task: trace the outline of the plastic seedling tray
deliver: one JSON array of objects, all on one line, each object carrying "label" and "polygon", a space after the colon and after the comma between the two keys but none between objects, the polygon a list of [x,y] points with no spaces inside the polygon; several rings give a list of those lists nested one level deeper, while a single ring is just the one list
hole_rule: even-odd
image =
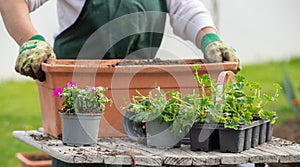
[{"label": "plastic seedling tray", "polygon": [[267,130],[267,123],[270,121],[268,120],[264,121],[263,120],[260,126],[259,142],[259,145],[265,143],[266,142]]},{"label": "plastic seedling tray", "polygon": [[256,136],[253,136],[253,128],[254,128],[260,125],[260,123],[259,121],[255,121],[248,125],[240,125],[238,129],[237,130],[226,128],[223,126],[218,126],[219,134],[220,152],[228,152],[237,153],[246,150],[250,148],[252,143],[252,140],[258,140],[253,138]]},{"label": "plastic seedling tray", "polygon": [[272,139],[273,127],[273,123],[272,125],[269,121],[267,124],[266,138],[266,142],[270,141]]},{"label": "plastic seedling tray", "polygon": [[207,152],[215,149],[219,149],[219,143],[218,128],[217,130],[218,125],[216,124],[194,124],[190,131],[190,138],[191,150],[194,151],[199,151],[199,150]]}]

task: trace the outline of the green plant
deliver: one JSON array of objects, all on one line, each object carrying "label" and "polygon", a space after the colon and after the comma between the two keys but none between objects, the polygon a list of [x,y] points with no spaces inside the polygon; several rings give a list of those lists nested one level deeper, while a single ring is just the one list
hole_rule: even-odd
[{"label": "green plant", "polygon": [[180,92],[171,90],[164,93],[159,88],[155,89],[159,92],[153,95],[150,91],[147,96],[143,96],[140,92],[137,91],[138,95],[132,98],[132,103],[129,104],[130,111],[136,113],[130,118],[136,122],[147,121],[157,119],[160,123],[165,122],[172,122],[172,132],[177,136],[186,128],[190,128],[195,122],[204,123],[222,123],[226,128],[237,129],[239,125],[246,124],[251,124],[252,120],[259,119],[265,120],[270,119],[272,124],[275,123],[275,118],[276,112],[265,109],[266,106],[271,102],[275,102],[279,96],[279,91],[281,88],[279,84],[274,84],[275,92],[272,96],[262,92],[262,88],[259,83],[248,80],[243,75],[235,75],[235,82],[230,82],[223,85],[218,85],[215,80],[211,79],[209,74],[203,74],[201,78],[198,73],[199,66],[194,66],[193,69],[196,72],[194,78],[200,89],[200,93],[193,92],[183,97]]},{"label": "green plant", "polygon": [[107,98],[104,93],[106,92],[106,89],[102,87],[94,87],[78,88],[76,82],[69,82],[65,88],[56,88],[53,93],[53,96],[64,99],[62,112],[71,113],[95,113],[104,112],[105,108],[105,104],[108,103],[112,104],[112,100]]},{"label": "green plant", "polygon": [[[259,83],[248,80],[243,76],[237,74],[235,77],[236,82],[230,82],[227,84],[221,85],[217,85],[215,81],[210,78],[208,74],[206,74],[199,78],[197,70],[201,67],[194,67],[195,73],[195,79],[198,83],[201,90],[202,90],[198,97],[197,96],[186,95],[193,98],[186,100],[185,106],[186,105],[194,106],[192,110],[188,111],[196,114],[195,121],[198,122],[210,122],[223,123],[226,128],[237,129],[240,124],[250,124],[255,118],[264,119],[262,120],[270,119],[271,123],[275,123],[275,118],[273,117],[277,114],[273,111],[266,110],[265,108],[268,103],[276,101],[279,95],[279,91],[281,88],[278,84],[274,84],[275,90],[276,88],[274,95],[271,96],[265,93],[262,93],[262,88]],[[205,88],[210,95],[208,97],[205,92]],[[197,105],[201,105],[198,108]]]},{"label": "green plant", "polygon": [[181,101],[181,93],[177,91],[172,90],[164,92],[161,91],[160,87],[155,89],[155,93],[149,92],[148,95],[142,95],[137,89],[136,91],[138,95],[132,98],[132,102],[127,104],[125,108],[129,108],[129,111],[136,113],[130,118],[135,122],[149,121],[156,120],[160,123],[167,122],[171,123],[172,131],[176,137],[182,132],[182,127],[180,123],[177,118],[181,115],[182,110]]},{"label": "green plant", "polygon": [[278,84],[274,84],[275,92],[273,96],[267,95],[269,94],[262,93],[262,88],[259,83],[247,80],[242,75],[235,75],[236,83],[230,83],[223,86],[222,100],[221,105],[222,109],[221,110],[221,114],[219,118],[219,122],[224,123],[225,127],[235,129],[237,129],[240,124],[249,124],[255,119],[261,119],[263,120],[270,119],[272,124],[275,123],[275,118],[276,112],[267,110],[265,108],[268,103],[276,101],[279,95],[280,86]]}]

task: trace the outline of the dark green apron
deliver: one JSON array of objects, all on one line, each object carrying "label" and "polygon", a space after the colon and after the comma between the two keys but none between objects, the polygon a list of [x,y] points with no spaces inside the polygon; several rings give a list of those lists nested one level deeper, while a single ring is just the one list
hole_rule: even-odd
[{"label": "dark green apron", "polygon": [[[165,13],[167,12],[166,1],[164,0],[87,0],[80,15],[73,25],[56,37],[54,45],[54,50],[58,59],[119,59],[130,58],[135,59],[154,58],[163,38],[163,33],[165,26]],[[150,10],[150,17],[139,17],[142,15],[147,15]],[[93,38],[92,42],[88,42],[86,41]],[[110,24],[113,19],[114,24]],[[137,13],[141,14],[141,15],[134,15]]]},{"label": "dark green apron", "polygon": [[[163,38],[163,33],[165,26],[165,13],[167,12],[166,1],[164,0],[86,0],[85,4],[78,18],[73,25],[56,37],[54,45],[54,50],[58,59],[118,59],[131,58],[135,59],[154,58]],[[83,164],[73,164],[65,163],[54,158],[53,157],[52,164],[53,167],[72,167],[76,166],[105,167],[122,167],[122,165]],[[112,27],[104,28],[105,31],[101,30],[102,26],[106,25],[112,20],[116,21],[115,22]],[[142,15],[133,15],[136,13],[145,14],[149,13],[145,11],[151,11],[149,17],[138,17]],[[121,19],[128,14],[133,14],[125,19]],[[90,37],[93,33],[94,37]]]}]

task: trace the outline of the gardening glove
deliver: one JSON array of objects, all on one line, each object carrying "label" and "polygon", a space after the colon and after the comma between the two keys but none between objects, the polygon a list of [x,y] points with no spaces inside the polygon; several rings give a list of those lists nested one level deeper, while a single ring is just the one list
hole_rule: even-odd
[{"label": "gardening glove", "polygon": [[50,44],[46,42],[44,38],[40,35],[35,35],[21,45],[15,66],[15,70],[22,75],[29,76],[33,78],[33,79],[37,79],[41,82],[45,80],[45,74],[41,69],[41,64],[45,62],[50,64],[54,64],[56,59],[56,57]]},{"label": "gardening glove", "polygon": [[240,61],[236,54],[236,51],[231,47],[222,41],[220,39],[216,34],[210,33],[205,35],[204,35],[201,41],[201,49],[204,54],[204,58],[210,62],[220,62],[227,61],[238,62],[238,68],[241,69]]}]

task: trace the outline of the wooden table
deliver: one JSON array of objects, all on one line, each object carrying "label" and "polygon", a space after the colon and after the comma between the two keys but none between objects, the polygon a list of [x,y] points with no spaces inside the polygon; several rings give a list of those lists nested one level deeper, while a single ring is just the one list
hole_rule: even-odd
[{"label": "wooden table", "polygon": [[55,139],[45,134],[41,131],[34,130],[32,131],[14,131],[13,136],[21,141],[49,154],[59,160],[69,163],[97,163],[112,164],[135,165],[157,166],[164,165],[182,165],[186,166],[195,165],[210,165],[231,164],[254,163],[295,163],[300,162],[300,145],[293,142],[273,137],[271,141],[254,148],[238,153],[221,153],[217,151],[206,152],[198,151],[190,151],[189,145],[182,145],[181,148],[167,149],[163,149],[149,148],[141,144],[134,142],[127,138],[100,138],[96,146],[86,147],[72,147],[63,145],[61,140]]}]

